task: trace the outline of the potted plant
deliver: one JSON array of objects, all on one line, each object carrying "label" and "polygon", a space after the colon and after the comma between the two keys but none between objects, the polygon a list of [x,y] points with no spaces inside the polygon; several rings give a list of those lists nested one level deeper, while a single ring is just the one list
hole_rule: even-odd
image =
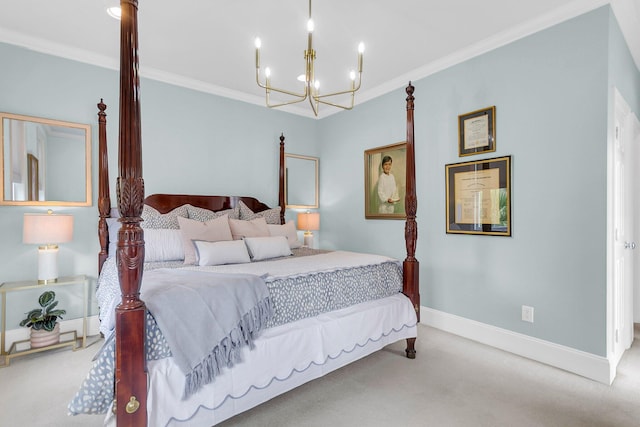
[{"label": "potted plant", "polygon": [[30,339],[32,348],[44,347],[59,342],[60,330],[58,318],[62,319],[62,315],[66,315],[66,310],[56,308],[59,302],[55,300],[55,292],[51,291],[46,291],[40,295],[38,300],[40,307],[32,310],[28,312],[25,319],[20,322],[20,326],[31,327],[31,332]]}]

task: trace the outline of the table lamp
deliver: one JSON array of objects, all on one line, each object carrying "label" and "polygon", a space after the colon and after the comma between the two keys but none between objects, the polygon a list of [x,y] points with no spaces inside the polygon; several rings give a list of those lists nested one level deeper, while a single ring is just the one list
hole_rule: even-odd
[{"label": "table lamp", "polygon": [[73,216],[68,214],[54,214],[50,209],[46,214],[42,213],[25,213],[23,224],[23,242],[27,244],[38,244],[38,284],[44,284],[56,282],[58,277],[57,257],[58,251],[58,243],[63,243],[71,241],[73,236]]},{"label": "table lamp", "polygon": [[315,212],[307,212],[303,213],[299,213],[297,217],[298,221],[298,230],[305,230],[304,237],[304,246],[309,247],[313,247],[313,240],[314,236],[312,232],[313,231],[319,230],[319,213]]}]

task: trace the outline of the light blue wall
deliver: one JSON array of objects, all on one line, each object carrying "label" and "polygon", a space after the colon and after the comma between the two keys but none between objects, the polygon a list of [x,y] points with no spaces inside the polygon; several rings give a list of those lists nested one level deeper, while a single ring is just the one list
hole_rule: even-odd
[{"label": "light blue wall", "polygon": [[[420,262],[421,295],[424,306],[604,356],[606,352],[605,342],[606,278],[606,162],[609,30],[611,23],[609,7],[604,7],[415,82],[415,121],[419,235],[416,255]],[[402,259],[405,255],[402,221],[364,220],[363,171],[353,166],[363,162],[363,150],[404,140],[404,89],[360,105],[350,115],[336,115],[322,121],[320,132],[322,166],[321,195],[323,242],[330,241],[331,247],[379,251]],[[512,237],[449,235],[445,233],[445,164],[506,155],[512,155]],[[462,158],[457,155],[457,115],[495,105],[497,152]],[[637,82],[638,70],[626,56],[620,79],[628,82],[630,74]],[[535,324],[521,322],[521,305],[535,307]],[[620,39],[612,42],[617,50],[625,43]]]},{"label": "light blue wall", "polygon": [[[256,197],[271,205],[277,205],[278,198],[277,189],[280,132],[285,132],[287,151],[316,155],[315,121],[297,116],[174,86],[142,78],[141,85],[143,168],[146,194],[161,192],[246,195]],[[97,155],[98,137],[96,105],[102,97],[108,106],[107,111],[112,204],[116,204],[114,180],[117,175],[118,93],[119,75],[115,71],[42,54],[0,42],[0,111],[88,124],[92,125],[93,177],[93,206],[85,208],[53,207],[56,212],[72,213],[75,219],[74,242],[60,245],[59,262],[59,275],[83,274],[96,275],[98,250],[97,227]],[[22,213],[41,211],[47,208],[1,206],[0,215],[0,282],[35,278],[37,273],[37,252],[35,246],[22,244]]]},{"label": "light blue wall", "polygon": [[[416,143],[419,235],[417,253],[420,264],[422,305],[599,355],[605,355],[606,263],[606,154],[608,98],[613,81],[632,97],[632,108],[638,111],[639,75],[608,7],[604,7],[412,83],[416,86]],[[147,192],[250,194],[272,205],[277,202],[277,144],[279,133],[285,131],[288,152],[320,157],[320,192],[321,230],[317,233],[320,246],[380,253],[400,258],[405,256],[402,220],[364,220],[364,150],[405,140],[405,97],[404,88],[318,121],[143,79],[141,87],[144,179]],[[111,178],[117,176],[117,72],[35,53],[0,43],[0,111],[93,124],[94,172],[97,164],[96,102],[103,96],[108,106]],[[512,155],[512,238],[445,234],[445,164],[505,155]],[[36,249],[21,243],[22,213],[39,209],[0,206],[0,239],[1,281],[22,279],[35,276]],[[97,179],[94,174],[94,207],[59,209],[76,215],[75,241],[61,246],[60,269],[62,274],[95,273],[97,261],[96,213]],[[497,152],[460,159],[457,153],[457,115],[493,105],[497,106]],[[535,324],[520,321],[520,309],[523,304],[535,307]]]}]

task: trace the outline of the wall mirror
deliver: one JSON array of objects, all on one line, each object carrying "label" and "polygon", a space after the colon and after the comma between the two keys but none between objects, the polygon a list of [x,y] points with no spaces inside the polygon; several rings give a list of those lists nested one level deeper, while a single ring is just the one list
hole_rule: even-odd
[{"label": "wall mirror", "polygon": [[91,206],[91,127],[87,125],[6,113],[0,113],[0,165],[2,169],[0,176],[0,187],[2,191],[1,205],[46,205],[69,206]]},{"label": "wall mirror", "polygon": [[285,199],[287,208],[319,208],[318,176],[318,167],[319,159],[316,157],[305,156],[285,153]]}]

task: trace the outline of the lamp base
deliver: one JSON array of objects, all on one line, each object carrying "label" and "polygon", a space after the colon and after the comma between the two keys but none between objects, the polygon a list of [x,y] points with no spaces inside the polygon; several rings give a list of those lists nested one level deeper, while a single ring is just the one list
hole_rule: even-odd
[{"label": "lamp base", "polygon": [[58,245],[47,245],[38,247],[38,284],[45,284],[57,282],[58,274],[57,261],[58,249]]},{"label": "lamp base", "polygon": [[311,248],[313,247],[314,235],[310,232],[305,232],[304,235],[303,246]]}]

